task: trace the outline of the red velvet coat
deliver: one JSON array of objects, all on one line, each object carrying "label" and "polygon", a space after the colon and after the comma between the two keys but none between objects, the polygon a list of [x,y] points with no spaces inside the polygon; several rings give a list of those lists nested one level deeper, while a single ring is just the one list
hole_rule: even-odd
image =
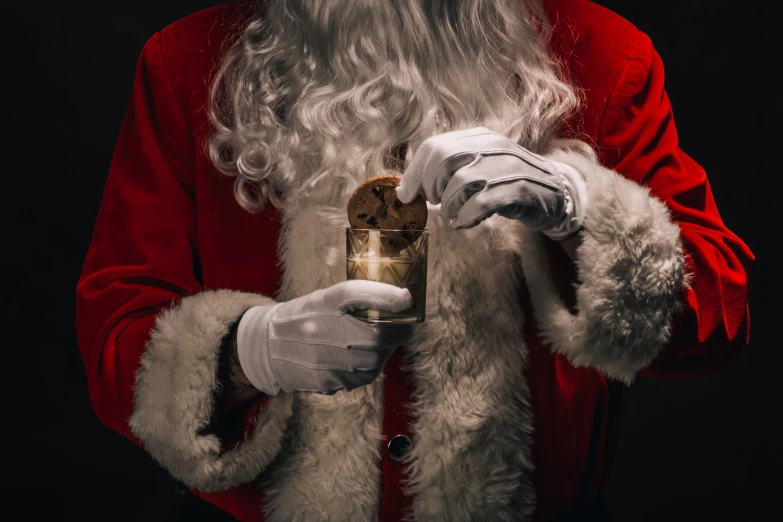
[{"label": "red velvet coat", "polygon": [[[101,421],[138,444],[127,424],[133,409],[133,385],[143,351],[159,311],[179,299],[206,289],[229,288],[273,296],[281,282],[276,249],[280,225],[274,208],[252,216],[234,203],[231,180],[219,175],[203,152],[208,129],[204,107],[209,77],[242,17],[234,6],[219,6],[189,16],[154,34],[142,51],[131,96],[114,155],[94,233],[77,291],[78,334],[94,408]],[[684,297],[685,308],[676,321],[670,343],[642,374],[670,379],[709,374],[725,366],[748,341],[746,270],[753,254],[721,221],[704,170],[678,147],[677,134],[665,90],[663,66],[648,37],[618,15],[584,0],[553,0],[548,8],[555,24],[554,51],[563,59],[573,82],[583,90],[584,102],[579,117],[572,122],[573,131],[596,147],[602,164],[647,187],[669,207],[679,228],[693,280]],[[527,371],[535,420],[533,454],[535,463],[536,517],[540,520],[565,512],[597,495],[605,483],[617,424],[619,388],[595,369],[576,368],[537,339],[535,322],[528,321],[529,362]],[[409,431],[403,408],[410,399],[410,384],[396,354],[386,365],[384,435],[388,438]],[[198,494],[244,521],[261,521],[257,488],[250,484],[223,493]],[[398,520],[400,510],[410,502],[399,488],[400,466],[383,455],[383,520]],[[240,439],[252,429],[250,422],[266,398],[237,414],[236,425],[223,428],[229,438]],[[564,253],[552,247],[552,262],[570,279],[574,272]]]}]

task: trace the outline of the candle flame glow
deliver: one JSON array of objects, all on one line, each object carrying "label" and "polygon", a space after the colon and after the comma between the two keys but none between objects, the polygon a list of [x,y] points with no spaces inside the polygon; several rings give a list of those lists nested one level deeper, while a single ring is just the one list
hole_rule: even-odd
[{"label": "candle flame glow", "polygon": [[[375,281],[380,281],[380,262],[377,258],[381,252],[380,235],[380,231],[370,231],[368,239],[368,257],[367,274],[368,280]],[[368,317],[375,318],[379,318],[380,314],[378,310],[368,310]]]}]

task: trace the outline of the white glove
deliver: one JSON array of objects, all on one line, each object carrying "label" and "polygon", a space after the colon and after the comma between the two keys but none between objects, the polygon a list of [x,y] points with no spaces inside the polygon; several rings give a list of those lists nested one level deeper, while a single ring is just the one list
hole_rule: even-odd
[{"label": "white glove", "polygon": [[544,158],[521,147],[503,135],[481,127],[444,133],[425,140],[405,172],[397,189],[398,198],[404,203],[411,202],[421,191],[429,202],[441,205],[442,211],[455,228],[471,228],[495,213],[508,218],[516,219],[556,240],[563,240],[580,229],[587,204],[587,188],[583,177],[570,166]]},{"label": "white glove", "polygon": [[269,306],[258,306],[249,309],[240,320],[237,333],[237,348],[240,365],[249,381],[259,390],[268,395],[277,395],[281,390],[288,393],[297,390],[329,394],[342,389],[348,390],[371,383],[381,372],[386,361],[397,347],[408,342],[412,334],[412,324],[393,324],[375,325],[364,322],[346,313],[361,309],[373,309],[399,313],[411,307],[412,299],[410,291],[384,283],[352,279],[292,300]]}]

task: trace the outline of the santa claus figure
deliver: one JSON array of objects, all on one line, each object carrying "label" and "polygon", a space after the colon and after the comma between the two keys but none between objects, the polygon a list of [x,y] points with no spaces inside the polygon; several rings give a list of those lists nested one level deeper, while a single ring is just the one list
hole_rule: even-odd
[{"label": "santa claus figure", "polygon": [[[621,388],[639,374],[663,377],[699,376],[723,367],[748,341],[746,270],[753,255],[720,219],[704,171],[679,148],[660,58],[646,35],[615,14],[586,0],[268,0],[219,6],[194,14],[156,33],[144,47],[78,290],[78,330],[94,408],[101,420],[139,445],[195,493],[243,522],[277,521],[392,522],[590,520],[600,503],[613,448]],[[345,240],[348,198],[370,176],[391,171],[403,176],[396,194],[405,203],[419,196],[427,200],[429,241],[426,321],[413,325],[370,325],[347,313],[360,308],[400,311],[412,306],[409,291],[382,283],[346,281]]]}]

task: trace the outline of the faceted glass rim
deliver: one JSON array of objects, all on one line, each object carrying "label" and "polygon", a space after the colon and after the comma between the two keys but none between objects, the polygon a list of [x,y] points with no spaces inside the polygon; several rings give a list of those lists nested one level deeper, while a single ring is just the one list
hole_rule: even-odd
[{"label": "faceted glass rim", "polygon": [[373,231],[378,232],[409,232],[424,234],[428,234],[430,230],[426,229],[359,229],[350,227],[346,227],[346,231],[350,232],[354,231],[359,232],[369,232]]}]

